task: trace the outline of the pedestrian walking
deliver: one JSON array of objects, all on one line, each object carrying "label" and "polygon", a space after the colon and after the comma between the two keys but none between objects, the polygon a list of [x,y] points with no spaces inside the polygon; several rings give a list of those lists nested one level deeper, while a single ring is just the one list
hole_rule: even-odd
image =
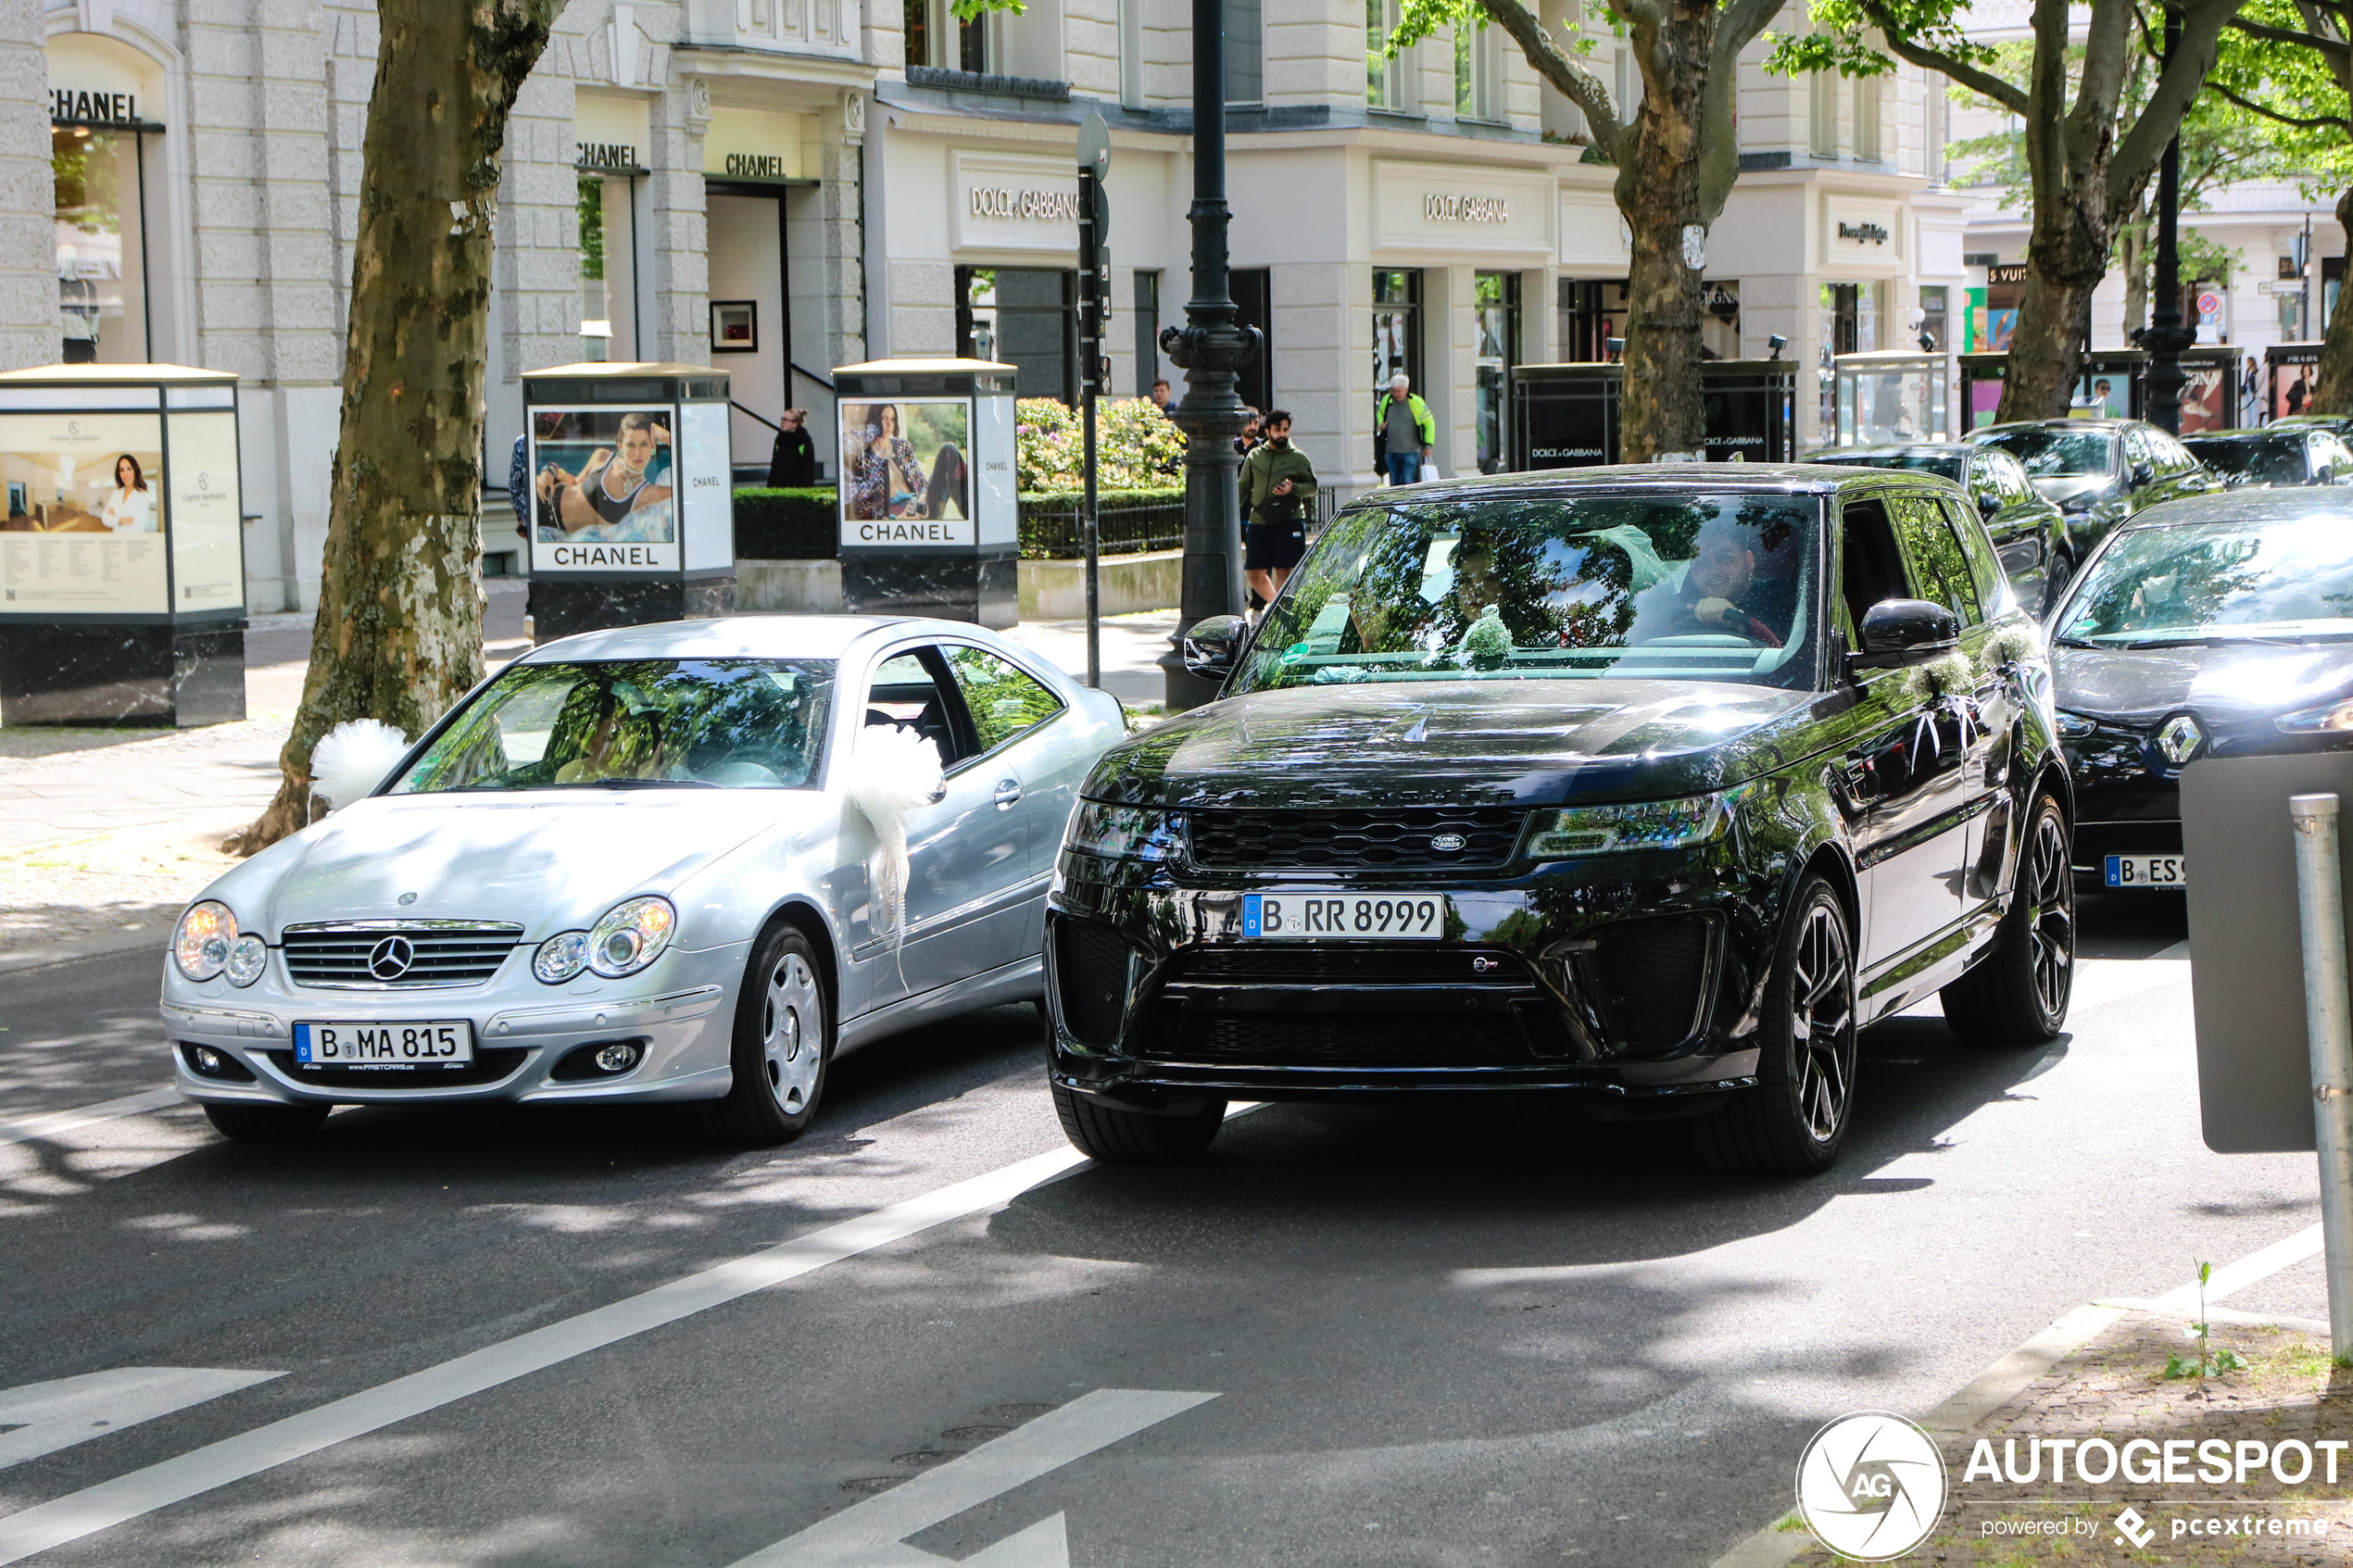
[{"label": "pedestrian walking", "polygon": [[1434,461],[1435,424],[1423,399],[1410,391],[1410,378],[1402,370],[1391,377],[1389,389],[1378,401],[1376,424],[1382,440],[1388,481],[1392,486],[1418,483],[1424,466]]},{"label": "pedestrian walking", "polygon": [[2246,360],[2241,391],[2241,424],[2243,428],[2254,428],[2262,424],[2262,395],[2259,363],[2253,356],[2248,356]]},{"label": "pedestrian walking", "polygon": [[1290,442],[1291,415],[1277,408],[1264,416],[1265,441],[1246,457],[1241,470],[1241,492],[1246,519],[1244,571],[1251,590],[1270,606],[1303,554],[1305,508],[1317,492],[1313,462]]},{"label": "pedestrian walking", "polygon": [[806,428],[807,409],[793,408],[784,411],[773,447],[767,483],[769,488],[809,487],[817,483],[814,441]]},{"label": "pedestrian walking", "polygon": [[1155,380],[1151,384],[1151,400],[1162,413],[1165,414],[1169,411],[1171,392],[1170,383],[1164,380]]}]

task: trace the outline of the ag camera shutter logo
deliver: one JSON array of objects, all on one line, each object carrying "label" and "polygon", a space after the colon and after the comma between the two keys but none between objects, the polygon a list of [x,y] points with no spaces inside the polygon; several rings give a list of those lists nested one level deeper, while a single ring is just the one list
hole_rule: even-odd
[{"label": "ag camera shutter logo", "polygon": [[1934,1530],[1948,1493],[1944,1458],[1931,1436],[1913,1422],[1886,1412],[1866,1411],[1844,1416],[1818,1431],[1802,1456],[1796,1472],[1796,1499],[1801,1521],[1826,1548],[1849,1559],[1881,1562],[1912,1550]]}]

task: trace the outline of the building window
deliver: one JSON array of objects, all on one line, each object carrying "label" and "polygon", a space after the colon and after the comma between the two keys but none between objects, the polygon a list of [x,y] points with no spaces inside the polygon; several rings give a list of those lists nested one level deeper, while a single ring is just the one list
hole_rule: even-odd
[{"label": "building window", "polygon": [[1837,157],[1840,144],[1838,123],[1840,105],[1840,78],[1834,70],[1818,70],[1809,76],[1809,153],[1815,157],[1831,158]]},{"label": "building window", "polygon": [[1949,290],[1947,285],[1922,285],[1919,291],[1922,316],[1920,332],[1928,337],[1934,349],[1948,350],[1952,347],[1948,310]]},{"label": "building window", "polygon": [[1264,31],[1262,21],[1262,0],[1227,0],[1222,9],[1225,20],[1224,56],[1227,103],[1236,106],[1257,106],[1264,102]]},{"label": "building window", "polygon": [[1611,339],[1623,339],[1628,311],[1626,281],[1604,282],[1563,278],[1557,281],[1555,306],[1560,357],[1566,362],[1602,362],[1614,358],[1608,347]]},{"label": "building window", "polygon": [[1142,12],[1143,0],[1118,0],[1120,88],[1120,101],[1125,107],[1142,108],[1147,104],[1144,79],[1145,55]]},{"label": "building window", "polygon": [[1235,269],[1230,275],[1231,295],[1237,306],[1237,323],[1257,328],[1261,334],[1260,352],[1237,372],[1237,392],[1247,406],[1262,411],[1275,406],[1276,395],[1273,376],[1275,350],[1271,307],[1271,272],[1270,269]]},{"label": "building window", "polygon": [[1394,59],[1384,56],[1387,42],[1400,22],[1400,0],[1366,0],[1366,67],[1368,107],[1394,112],[1412,112],[1412,97],[1408,89],[1407,59],[1402,56]]},{"label": "building window", "polygon": [[1065,270],[959,268],[956,272],[958,354],[1016,366],[1015,391],[1019,397],[1046,397],[1075,405],[1077,392],[1076,272]]},{"label": "building window", "polygon": [[1500,83],[1501,70],[1496,47],[1498,38],[1495,31],[1478,23],[1459,20],[1453,28],[1455,99],[1455,114],[1458,119],[1492,121],[1504,119]]},{"label": "building window", "polygon": [[957,22],[958,46],[958,68],[965,71],[977,74],[990,71],[995,52],[991,45],[991,24],[993,13],[984,11],[968,19]]},{"label": "building window", "polygon": [[1482,473],[1501,472],[1509,467],[1505,407],[1509,371],[1519,359],[1521,278],[1517,272],[1478,272],[1475,279],[1476,323],[1476,416],[1478,467]]},{"label": "building window", "polygon": [[1416,391],[1423,389],[1421,309],[1423,274],[1419,270],[1383,269],[1375,270],[1372,316],[1373,377],[1376,392],[1385,390],[1391,376],[1402,370],[1410,379]]},{"label": "building window", "polygon": [[624,176],[581,174],[576,177],[582,350],[583,361],[633,361],[637,358],[635,309],[633,180]]},{"label": "building window", "polygon": [[1857,160],[1864,162],[1881,161],[1882,89],[1884,75],[1857,77],[1855,82],[1855,148]]},{"label": "building window", "polygon": [[66,363],[140,363],[149,361],[142,139],[138,131],[106,131],[84,125],[53,125],[56,251],[61,358]]},{"label": "building window", "polygon": [[1139,270],[1134,274],[1133,316],[1135,334],[1137,396],[1149,398],[1154,383],[1159,377],[1159,346],[1160,297],[1162,275],[1158,270]]},{"label": "building window", "polygon": [[903,0],[904,60],[906,65],[926,67],[934,65],[932,15],[935,0]]}]

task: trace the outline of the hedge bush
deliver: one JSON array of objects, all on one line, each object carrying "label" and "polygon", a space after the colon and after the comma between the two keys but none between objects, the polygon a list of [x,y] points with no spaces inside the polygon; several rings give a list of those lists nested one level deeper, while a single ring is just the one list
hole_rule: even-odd
[{"label": "hedge bush", "polygon": [[837,503],[836,488],[828,486],[787,488],[749,487],[735,490],[735,555],[741,559],[826,559],[837,555]]}]

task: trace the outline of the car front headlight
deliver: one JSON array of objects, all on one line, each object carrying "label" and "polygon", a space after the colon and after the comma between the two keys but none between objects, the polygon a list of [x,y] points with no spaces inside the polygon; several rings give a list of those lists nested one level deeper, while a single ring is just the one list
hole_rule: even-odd
[{"label": "car front headlight", "polygon": [[181,917],[173,935],[171,949],[176,965],[186,979],[197,982],[208,981],[223,973],[240,939],[234,916],[225,905],[212,900],[202,900],[191,906]]},{"label": "car front headlight", "polygon": [[1065,848],[1103,858],[1160,861],[1178,859],[1184,851],[1183,820],[1173,813],[1144,808],[1083,801],[1073,813],[1065,837]]},{"label": "car front headlight", "polygon": [[2274,719],[2275,727],[2286,734],[2318,734],[2334,732],[2353,731],[2353,696],[2334,702],[2283,714]]},{"label": "car front headlight", "polygon": [[2057,710],[2056,726],[2060,736],[2067,740],[2081,740],[2092,736],[2098,727],[2095,720],[2063,709]]},{"label": "car front headlight", "polygon": [[535,952],[531,965],[535,977],[546,984],[561,984],[574,978],[587,967],[589,953],[589,935],[583,931],[569,931],[548,937]]},{"label": "car front headlight", "polygon": [[240,987],[249,986],[260,977],[267,961],[268,948],[261,937],[252,934],[243,934],[231,945],[225,965],[225,972],[232,985]]},{"label": "car front headlight", "polygon": [[608,978],[619,978],[643,970],[659,957],[674,933],[676,917],[673,906],[663,897],[644,897],[626,901],[611,909],[591,928],[587,937],[588,962],[592,972]]},{"label": "car front headlight", "polygon": [[1629,851],[1692,848],[1714,841],[1727,830],[1737,791],[1661,801],[1567,808],[1536,814],[1527,853],[1533,859],[1555,859]]}]

